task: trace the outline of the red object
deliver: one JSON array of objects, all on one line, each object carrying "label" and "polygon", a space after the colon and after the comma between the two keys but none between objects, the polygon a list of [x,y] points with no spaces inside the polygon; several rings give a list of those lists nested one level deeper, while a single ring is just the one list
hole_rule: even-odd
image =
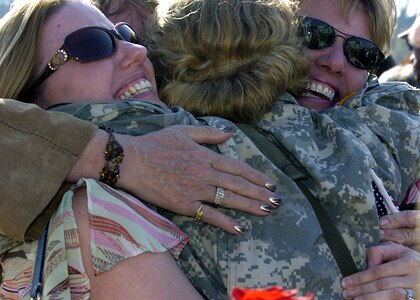
[{"label": "red object", "polygon": [[280,287],[267,287],[269,288],[259,289],[235,288],[232,291],[231,295],[233,300],[313,300],[313,293],[309,293],[305,296],[296,296],[299,290],[295,289],[285,290]]}]

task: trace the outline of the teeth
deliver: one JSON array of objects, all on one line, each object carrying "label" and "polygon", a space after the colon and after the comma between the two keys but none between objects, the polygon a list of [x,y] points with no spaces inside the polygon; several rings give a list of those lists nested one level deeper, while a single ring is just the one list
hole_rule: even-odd
[{"label": "teeth", "polygon": [[306,89],[323,95],[329,99],[331,101],[333,100],[335,93],[334,91],[326,86],[323,86],[314,82],[310,82],[309,84],[308,82]]},{"label": "teeth", "polygon": [[122,100],[124,100],[132,97],[133,96],[143,93],[148,92],[152,90],[152,84],[148,81],[144,79],[143,79],[138,82],[134,83],[130,86],[128,88],[124,93],[119,99]]}]

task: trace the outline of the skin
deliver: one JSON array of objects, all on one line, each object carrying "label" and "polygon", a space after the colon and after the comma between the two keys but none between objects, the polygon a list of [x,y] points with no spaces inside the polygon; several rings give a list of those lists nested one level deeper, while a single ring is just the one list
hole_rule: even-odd
[{"label": "skin", "polygon": [[[370,269],[343,279],[342,284],[344,290],[343,295],[346,299],[371,299],[406,299],[406,292],[402,287],[418,290],[418,275],[420,253],[401,245],[390,243],[381,245],[369,249],[368,261]],[[367,79],[367,71],[355,68],[349,63],[344,55],[343,48],[344,39],[338,37],[332,46],[319,50],[306,49],[311,61],[309,76],[311,83],[318,84],[334,91],[335,95],[332,101],[310,92],[298,99],[300,105],[320,111],[336,105],[344,96],[362,89]],[[317,18],[331,25],[348,36],[358,36],[368,40],[372,40],[367,24],[367,16],[360,6],[352,10],[347,21],[340,17],[338,8],[335,0],[301,0],[299,7],[299,14]],[[418,250],[419,240],[418,220],[420,215],[416,210],[412,212],[403,212],[383,217],[381,221],[381,241],[395,241]],[[380,260],[375,256],[380,254]],[[394,284],[384,284],[392,281]]]},{"label": "skin", "polygon": [[[340,99],[353,92],[362,89],[366,81],[367,75],[367,71],[359,69],[351,65],[344,55],[343,49],[344,39],[338,36],[332,46],[319,50],[315,50],[307,49],[311,64],[309,72],[310,84],[314,83],[330,90],[334,91],[335,95],[332,101],[318,95],[315,95],[307,91],[310,95],[301,96],[298,100],[299,104],[305,107],[318,110],[322,110],[336,105]],[[345,33],[344,37],[356,36],[371,40],[370,33],[366,24],[366,14],[362,11],[354,8],[351,13],[351,17],[347,22],[339,16],[337,5],[335,0],[304,0],[300,2],[298,14],[313,17],[323,21],[331,25],[341,32]]]}]

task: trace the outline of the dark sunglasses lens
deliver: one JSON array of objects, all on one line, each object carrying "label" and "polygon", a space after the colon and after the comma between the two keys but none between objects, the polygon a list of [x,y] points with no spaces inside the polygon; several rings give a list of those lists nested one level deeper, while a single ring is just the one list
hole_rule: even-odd
[{"label": "dark sunglasses lens", "polygon": [[123,24],[117,24],[115,28],[116,30],[121,36],[125,41],[137,44],[139,44],[139,39],[134,30],[127,24],[121,23]]},{"label": "dark sunglasses lens", "polygon": [[116,48],[114,39],[110,35],[109,33],[105,31],[98,28],[87,28],[77,31],[67,37],[65,41],[65,46],[69,52],[69,54],[77,59],[77,60],[86,62],[100,60],[106,58],[110,56],[115,52]]},{"label": "dark sunglasses lens", "polygon": [[322,49],[330,46],[334,43],[335,37],[335,32],[333,28],[329,25],[319,20],[314,19],[305,17],[307,18],[303,18],[299,26],[298,35],[304,39],[305,46],[310,49]]},{"label": "dark sunglasses lens", "polygon": [[367,70],[371,70],[377,68],[380,62],[384,59],[384,55],[376,45],[364,39],[356,37],[351,37],[346,40],[344,47],[344,52],[346,57],[353,66],[360,69]]}]

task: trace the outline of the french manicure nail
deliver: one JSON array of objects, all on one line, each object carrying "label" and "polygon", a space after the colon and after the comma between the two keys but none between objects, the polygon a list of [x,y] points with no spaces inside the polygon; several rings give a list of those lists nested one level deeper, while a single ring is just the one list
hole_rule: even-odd
[{"label": "french manicure nail", "polygon": [[270,197],[269,200],[273,205],[278,206],[281,204],[281,198],[277,197]]},{"label": "french manicure nail", "polygon": [[260,206],[260,209],[266,212],[271,212],[274,208],[274,207],[268,204],[264,204]]},{"label": "french manicure nail", "polygon": [[239,225],[234,225],[234,228],[238,233],[243,234],[244,234],[245,230],[245,228],[243,226]]},{"label": "french manicure nail", "polygon": [[233,131],[233,127],[231,126],[227,126],[225,127],[221,130],[225,133],[232,132]]},{"label": "french manicure nail", "polygon": [[266,184],[265,182],[265,187],[272,192],[275,192],[276,188],[276,185],[272,183],[268,182]]}]

